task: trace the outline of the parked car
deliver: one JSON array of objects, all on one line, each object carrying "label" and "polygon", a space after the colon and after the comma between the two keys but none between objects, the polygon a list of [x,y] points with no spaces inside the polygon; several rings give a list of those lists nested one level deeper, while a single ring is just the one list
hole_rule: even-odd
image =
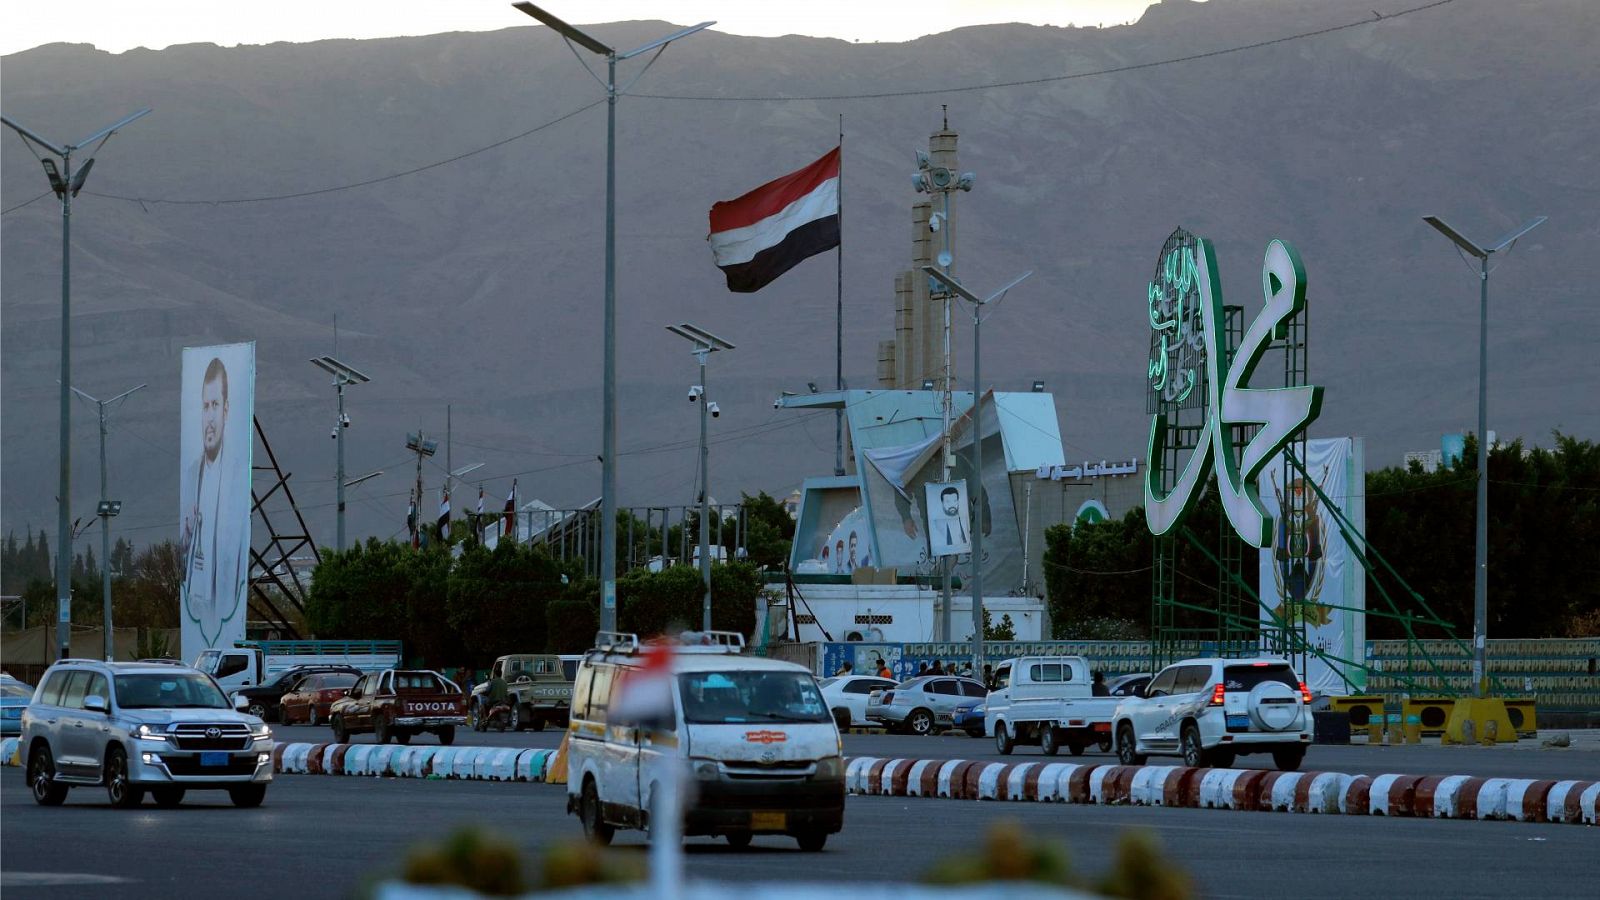
[{"label": "parked car", "polygon": [[870,694],[867,715],[870,720],[882,724],[891,731],[903,731],[920,735],[933,734],[937,725],[951,725],[953,711],[966,699],[987,697],[988,692],[982,683],[972,678],[940,676],[923,676],[910,679],[882,693],[879,703],[872,704]]},{"label": "parked car", "polygon": [[846,729],[853,725],[871,725],[866,716],[867,699],[873,691],[891,689],[897,684],[893,680],[875,676],[863,676],[847,675],[824,679],[819,682],[824,700],[839,729]]},{"label": "parked car", "polygon": [[1153,677],[1151,673],[1135,673],[1116,677],[1106,683],[1108,695],[1115,697],[1142,697],[1148,684]]},{"label": "parked car", "polygon": [[192,669],[156,664],[65,659],[49,668],[22,719],[21,752],[25,760],[27,782],[37,804],[51,806],[63,803],[71,786],[104,786],[113,807],[136,808],[148,791],[159,806],[177,806],[190,789],[226,789],[236,807],[258,807],[273,776],[271,731],[265,723],[232,707],[211,677]]},{"label": "parked car", "polygon": [[[507,681],[509,714],[508,727],[516,731],[528,728],[539,732],[547,723],[567,725],[575,674],[568,675],[561,657],[551,654],[514,654],[495,659],[489,678],[500,677]],[[479,730],[479,723],[489,711],[486,695],[490,685],[487,681],[473,688],[469,713],[473,726]]]},{"label": "parked car", "polygon": [[845,806],[844,764],[839,734],[810,671],[794,663],[743,655],[743,638],[735,633],[706,632],[702,641],[678,647],[671,661],[671,718],[648,728],[609,719],[620,694],[616,686],[637,675],[647,656],[635,635],[601,633],[601,647],[589,652],[578,672],[568,742],[567,812],[577,814],[588,839],[608,844],[617,828],[652,829],[660,784],[684,771],[691,784],[683,811],[683,835],[722,835],[735,848],[747,847],[756,833],[793,836],[802,851],[821,851],[830,835],[841,831]]},{"label": "parked car", "polygon": [[1152,679],[1143,698],[1121,699],[1114,716],[1117,752],[1123,765],[1142,765],[1151,754],[1180,755],[1188,766],[1230,767],[1238,755],[1270,752],[1279,770],[1298,770],[1314,735],[1309,692],[1286,658],[1231,659],[1189,659],[1166,667]]},{"label": "parked car", "polygon": [[1101,744],[1110,749],[1113,715],[1119,702],[1118,698],[1093,696],[1089,664],[1082,656],[1024,656],[1002,661],[995,670],[995,688],[986,699],[985,732],[994,736],[999,754],[1010,754],[1015,744],[1038,744],[1045,755],[1056,755],[1063,746],[1073,755],[1081,755],[1090,744]]},{"label": "parked car", "polygon": [[21,721],[23,712],[28,706],[34,693],[34,687],[5,674],[0,680],[0,736],[16,736],[21,734]]},{"label": "parked car", "polygon": [[986,706],[986,700],[966,703],[956,707],[951,716],[951,723],[953,727],[963,730],[971,737],[978,738],[984,737]]},{"label": "parked car", "polygon": [[466,700],[460,687],[433,670],[388,670],[362,676],[348,691],[347,695],[334,702],[328,714],[335,741],[346,744],[352,735],[372,732],[380,745],[393,740],[405,745],[416,734],[426,731],[436,735],[440,743],[446,745],[453,743],[457,728],[467,725]]},{"label": "parked car", "polygon": [[299,676],[291,690],[283,695],[278,704],[278,720],[286,725],[303,721],[307,724],[314,726],[327,721],[333,704],[344,696],[360,677],[359,672],[315,672]]},{"label": "parked car", "polygon": [[194,661],[193,666],[214,678],[222,689],[230,695],[242,688],[270,684],[281,674],[293,668],[307,666],[347,666],[365,672],[377,672],[400,664],[402,647],[399,641],[280,640],[273,641],[236,642],[234,647],[203,650]]},{"label": "parked car", "polygon": [[291,668],[261,686],[239,688],[234,696],[242,696],[248,699],[246,710],[251,714],[259,717],[266,721],[281,721],[280,706],[282,697],[309,675],[317,673],[344,673],[360,676],[361,670],[349,665],[304,665]]}]

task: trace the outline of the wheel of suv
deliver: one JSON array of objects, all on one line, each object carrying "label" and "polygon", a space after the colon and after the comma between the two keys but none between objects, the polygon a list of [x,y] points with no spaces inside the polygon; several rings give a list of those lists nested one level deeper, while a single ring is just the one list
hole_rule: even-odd
[{"label": "wheel of suv", "polygon": [[126,754],[120,747],[113,746],[107,750],[104,779],[110,804],[115,808],[124,809],[136,808],[142,803],[145,790],[131,783]]},{"label": "wheel of suv", "polygon": [[916,709],[906,718],[907,726],[911,733],[921,736],[929,735],[932,731],[934,722],[932,714],[924,709]]},{"label": "wheel of suv", "polygon": [[341,744],[348,743],[350,735],[344,724],[342,715],[333,715],[331,721],[331,726],[335,743]]},{"label": "wheel of suv", "polygon": [[615,829],[605,822],[601,815],[601,808],[594,782],[590,778],[584,784],[580,798],[580,817],[585,835],[591,841],[602,846],[610,845]]},{"label": "wheel of suv", "polygon": [[1186,723],[1182,728],[1180,735],[1180,751],[1185,765],[1191,767],[1201,767],[1207,764],[1209,755],[1202,746],[1200,734],[1196,725],[1192,723]]},{"label": "wheel of suv", "polygon": [[1302,745],[1292,745],[1273,749],[1272,754],[1274,763],[1279,770],[1286,771],[1295,771],[1299,769],[1306,754],[1306,747]]},{"label": "wheel of suv", "polygon": [[184,788],[152,788],[151,793],[152,797],[157,806],[163,808],[175,808],[180,805],[186,793]]},{"label": "wheel of suv", "polygon": [[1147,761],[1147,756],[1137,752],[1137,745],[1133,726],[1128,722],[1123,722],[1118,728],[1116,735],[1116,746],[1119,762],[1123,765],[1142,765]]},{"label": "wheel of suv", "polygon": [[260,806],[264,799],[267,786],[261,783],[251,783],[228,787],[228,793],[231,801],[236,807],[245,808],[252,808]]},{"label": "wheel of suv", "polygon": [[452,745],[456,735],[456,727],[452,724],[439,729],[436,733],[440,744],[446,746]]},{"label": "wheel of suv", "polygon": [[36,803],[43,806],[53,806],[62,804],[68,794],[69,786],[55,782],[55,769],[52,755],[47,745],[41,742],[30,755],[27,772],[27,778]]},{"label": "wheel of suv", "polygon": [[383,716],[378,716],[374,724],[374,730],[375,738],[378,744],[388,744],[392,735],[392,728],[387,718]]},{"label": "wheel of suv", "polygon": [[1047,725],[1041,729],[1041,750],[1044,755],[1051,756],[1056,756],[1061,748],[1059,737],[1055,728]]},{"label": "wheel of suv", "polygon": [[996,750],[1002,755],[1010,755],[1015,745],[1015,741],[1008,731],[1005,721],[996,722],[995,728]]},{"label": "wheel of suv", "polygon": [[1236,759],[1236,754],[1234,750],[1218,747],[1209,751],[1209,765],[1214,768],[1232,768]]}]

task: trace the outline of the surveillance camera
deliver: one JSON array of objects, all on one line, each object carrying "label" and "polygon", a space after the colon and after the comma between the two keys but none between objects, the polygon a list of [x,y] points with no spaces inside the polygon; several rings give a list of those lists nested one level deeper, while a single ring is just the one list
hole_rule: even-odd
[{"label": "surveillance camera", "polygon": [[346,414],[341,416],[341,422],[342,426],[346,428],[350,427],[350,417]]},{"label": "surveillance camera", "polygon": [[708,405],[708,411],[713,418],[719,417],[720,413],[720,409],[716,402],[710,402]]},{"label": "surveillance camera", "polygon": [[773,407],[775,409],[780,409],[782,406],[782,397],[774,400]]},{"label": "surveillance camera", "polygon": [[971,172],[961,173],[957,183],[958,188],[965,192],[971,191],[975,182],[975,173]]},{"label": "surveillance camera", "polygon": [[703,395],[704,391],[703,386],[699,385],[691,385],[688,389],[688,398],[690,402],[695,402]]},{"label": "surveillance camera", "polygon": [[338,439],[338,430],[339,429],[335,428],[330,431],[330,439]]},{"label": "surveillance camera", "polygon": [[926,170],[930,168],[930,158],[927,151],[917,150],[915,156],[919,170]]},{"label": "surveillance camera", "polygon": [[940,229],[942,224],[943,218],[940,214],[936,213],[930,216],[928,228],[932,232],[937,233]]},{"label": "surveillance camera", "polygon": [[928,191],[930,186],[924,174],[919,173],[911,176],[916,193],[922,193]]}]

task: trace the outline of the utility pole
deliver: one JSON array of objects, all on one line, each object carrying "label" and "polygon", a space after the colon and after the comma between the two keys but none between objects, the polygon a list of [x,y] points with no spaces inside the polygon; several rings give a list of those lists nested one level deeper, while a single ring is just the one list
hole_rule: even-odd
[{"label": "utility pole", "polygon": [[70,231],[72,200],[82,188],[95,160],[93,156],[78,170],[73,170],[72,157],[75,152],[99,140],[93,152],[98,152],[117,130],[150,113],[150,109],[143,109],[73,144],[53,144],[7,116],[0,115],[0,122],[13,129],[26,140],[61,159],[59,169],[55,159],[41,159],[52,190],[60,200],[62,214],[61,318],[61,357],[59,379],[59,433],[58,540],[56,566],[56,585],[58,605],[57,640],[60,660],[70,656],[71,599],[70,570],[72,558],[70,444],[71,327],[70,322]]},{"label": "utility pole", "polygon": [[418,432],[407,434],[406,448],[416,454],[415,515],[415,530],[419,544],[424,522],[424,510],[422,468],[423,460],[434,455],[437,450],[437,442],[427,439],[420,428]]},{"label": "utility pole", "polygon": [[1009,290],[1031,275],[1031,271],[1026,272],[986,298],[980,298],[934,267],[924,265],[923,271],[972,304],[974,347],[973,373],[974,403],[972,409],[972,426],[974,485],[968,485],[968,498],[976,504],[977,513],[971,524],[971,570],[972,574],[971,595],[974,632],[972,636],[973,671],[976,676],[981,670],[983,651],[983,598],[982,575],[984,513],[988,503],[983,490],[981,399],[981,326],[983,306],[1002,301]]},{"label": "utility pole", "polygon": [[100,499],[97,505],[97,514],[102,523],[102,532],[103,642],[104,659],[109,662],[114,660],[113,619],[109,529],[110,518],[120,514],[121,502],[108,499],[108,470],[106,444],[108,429],[108,409],[147,385],[141,384],[108,400],[101,401],[75,387],[71,390],[84,399],[96,405],[99,425],[100,474]]},{"label": "utility pole", "polygon": [[[710,539],[708,472],[709,449],[707,436],[708,415],[713,417],[721,415],[717,404],[710,400],[706,387],[706,364],[709,353],[734,349],[735,345],[689,323],[667,326],[667,330],[692,342],[694,346],[692,353],[699,365],[700,383],[689,387],[689,401],[700,403],[700,469],[699,482],[700,528],[699,547],[700,565],[703,583],[703,605],[702,630],[711,631],[711,571],[709,551]],[[720,521],[718,530],[720,547]]]},{"label": "utility pole", "polygon": [[330,435],[336,442],[336,550],[342,552],[346,545],[345,513],[346,509],[346,490],[344,432],[350,427],[350,419],[345,412],[344,401],[345,389],[347,385],[368,383],[371,378],[331,356],[322,356],[309,360],[312,364],[333,376],[333,382],[337,395],[337,419]]}]

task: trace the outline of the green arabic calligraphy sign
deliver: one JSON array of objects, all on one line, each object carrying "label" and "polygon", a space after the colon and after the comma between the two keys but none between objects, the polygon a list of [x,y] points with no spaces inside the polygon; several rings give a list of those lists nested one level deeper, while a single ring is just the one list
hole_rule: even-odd
[{"label": "green arabic calligraphy sign", "polygon": [[[1156,279],[1149,284],[1148,305],[1153,347],[1147,368],[1151,424],[1144,489],[1147,524],[1154,535],[1166,534],[1177,526],[1195,503],[1209,471],[1215,469],[1221,502],[1231,525],[1244,541],[1257,548],[1268,545],[1274,525],[1262,506],[1256,485],[1260,472],[1294,436],[1319,416],[1323,389],[1319,386],[1259,388],[1249,386],[1256,369],[1274,339],[1284,338],[1286,324],[1305,309],[1305,272],[1299,256],[1290,245],[1275,239],[1267,247],[1262,270],[1264,307],[1251,323],[1231,361],[1223,344],[1224,302],[1212,244],[1179,229],[1164,248]],[[1170,487],[1164,490],[1164,458],[1173,450],[1186,409],[1191,421],[1181,443],[1192,451]],[[1235,426],[1259,425],[1254,435],[1241,443],[1235,439]]]}]

